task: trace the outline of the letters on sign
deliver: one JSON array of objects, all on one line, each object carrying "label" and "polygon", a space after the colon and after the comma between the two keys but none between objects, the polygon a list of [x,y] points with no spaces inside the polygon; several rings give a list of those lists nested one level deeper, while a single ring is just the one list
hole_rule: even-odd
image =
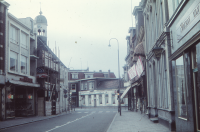
[{"label": "letters on sign", "polygon": [[22,78],[20,78],[20,81],[27,82],[33,83],[32,82],[34,81],[30,78],[26,77]]}]

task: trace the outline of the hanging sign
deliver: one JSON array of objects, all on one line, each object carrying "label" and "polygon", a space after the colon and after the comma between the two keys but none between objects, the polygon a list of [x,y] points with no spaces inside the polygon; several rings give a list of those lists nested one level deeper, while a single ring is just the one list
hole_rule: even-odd
[{"label": "hanging sign", "polygon": [[129,69],[128,73],[130,80],[137,76],[136,70],[136,66],[134,65]]},{"label": "hanging sign", "polygon": [[137,62],[136,69],[138,77],[140,77],[140,76],[142,73],[144,69],[143,66],[140,56],[139,55]]},{"label": "hanging sign", "polygon": [[13,95],[9,94],[7,96],[8,99],[13,99]]}]

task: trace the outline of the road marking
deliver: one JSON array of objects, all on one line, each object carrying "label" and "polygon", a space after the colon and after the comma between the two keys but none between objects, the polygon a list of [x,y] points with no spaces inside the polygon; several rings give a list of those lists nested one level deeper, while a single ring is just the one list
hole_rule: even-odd
[{"label": "road marking", "polygon": [[104,111],[99,111],[99,113],[102,113]]},{"label": "road marking", "polygon": [[107,113],[111,111],[106,111]]},{"label": "road marking", "polygon": [[83,113],[87,113],[89,112],[85,112]]},{"label": "road marking", "polygon": [[83,113],[81,112],[76,112],[79,113]]},{"label": "road marking", "polygon": [[[55,127],[51,129],[46,131],[47,132],[48,132],[52,131],[56,129],[64,126],[74,122],[84,118],[93,114],[94,113],[89,113],[91,114],[88,114],[79,118],[76,119],[72,121],[70,121],[64,124],[59,126],[55,126]],[[88,112],[87,111],[87,113],[88,113]]]}]

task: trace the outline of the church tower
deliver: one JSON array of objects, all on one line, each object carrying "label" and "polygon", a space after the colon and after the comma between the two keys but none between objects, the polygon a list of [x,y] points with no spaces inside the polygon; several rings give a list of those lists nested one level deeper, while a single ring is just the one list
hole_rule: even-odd
[{"label": "church tower", "polygon": [[42,15],[42,13],[41,8],[39,14],[41,15],[36,16],[34,22],[35,20],[35,25],[34,26],[37,31],[36,30],[37,34],[37,37],[40,38],[41,41],[42,39],[43,43],[47,44],[47,21],[46,17]]}]

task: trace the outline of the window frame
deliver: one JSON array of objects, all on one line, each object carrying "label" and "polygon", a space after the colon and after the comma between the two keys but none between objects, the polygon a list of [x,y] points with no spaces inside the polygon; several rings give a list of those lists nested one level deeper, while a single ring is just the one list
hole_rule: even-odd
[{"label": "window frame", "polygon": [[[16,52],[12,51],[10,51],[10,55],[9,59],[10,57],[9,66],[9,71],[12,72],[18,72],[18,59],[19,61],[18,55],[20,55]],[[11,67],[11,53],[17,54],[16,55],[15,66],[15,70],[13,70],[15,71],[11,70],[10,65]],[[15,56],[15,55],[14,54],[14,56]]]},{"label": "window frame", "polygon": [[[186,71],[185,67],[186,69],[185,64],[186,66],[185,61],[185,56],[183,52],[182,54],[175,59],[174,58],[175,66],[175,77],[176,83],[175,81],[176,87],[177,102],[178,114],[178,118],[185,120],[188,120],[188,115],[187,100],[187,88],[188,90],[187,82]],[[178,88],[179,84],[178,86],[177,75],[177,70],[176,65],[177,67],[176,63],[177,65],[176,59],[177,61],[180,57],[184,57],[182,58],[183,60],[182,59],[183,63],[183,72],[184,76],[183,74],[184,80],[184,84],[182,84],[182,85],[186,86],[182,88],[185,90],[184,95],[185,103],[186,115],[185,117],[181,116],[180,111],[181,107],[180,106],[179,100],[180,98],[179,94],[180,95],[178,92]]]},{"label": "window frame", "polygon": [[[27,64],[28,66],[27,61],[28,63],[27,58],[29,57],[22,55],[21,54],[20,63],[20,73],[25,74],[27,74]],[[22,63],[22,57],[26,58],[25,59],[25,73],[22,72],[22,65],[23,61]]]}]

